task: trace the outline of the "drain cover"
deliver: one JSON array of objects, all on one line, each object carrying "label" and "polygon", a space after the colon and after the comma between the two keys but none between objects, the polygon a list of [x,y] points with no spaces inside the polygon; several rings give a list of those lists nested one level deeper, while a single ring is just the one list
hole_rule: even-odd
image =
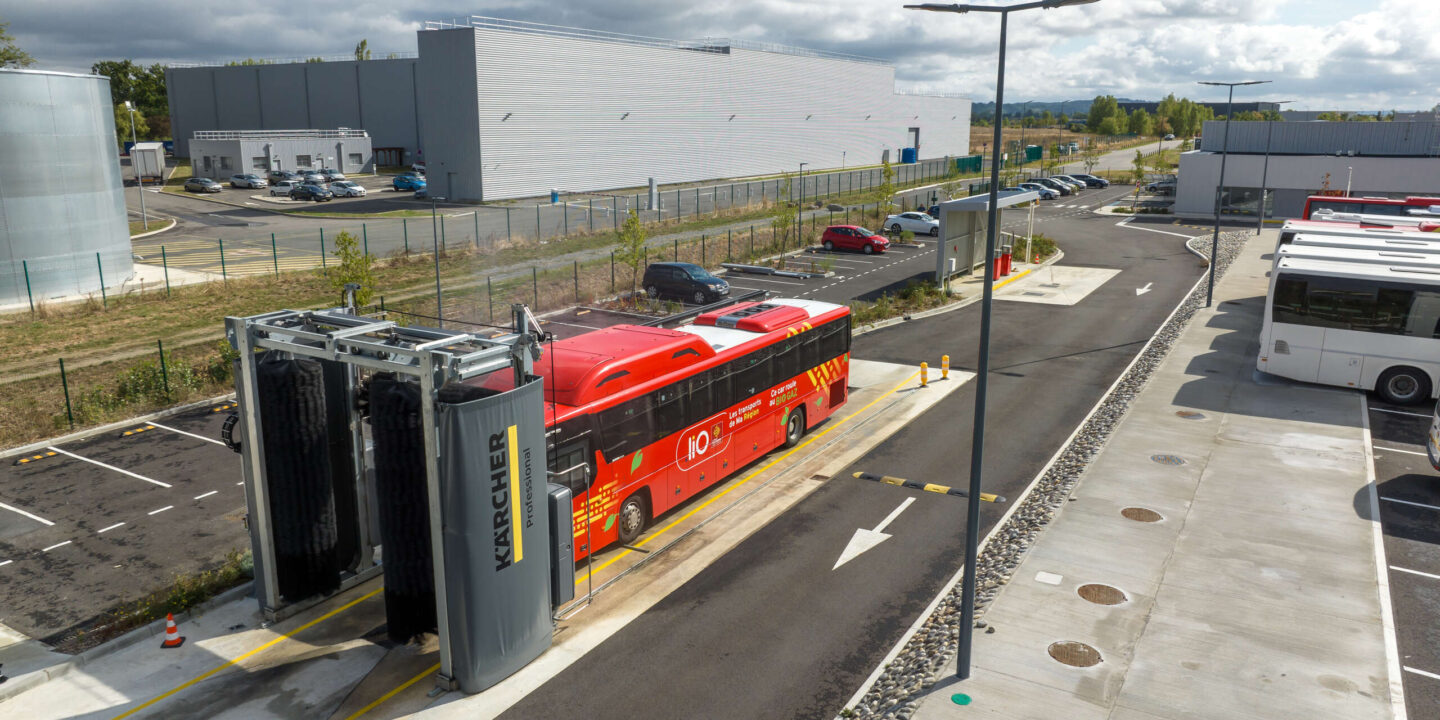
[{"label": "drain cover", "polygon": [[1164,519],[1162,515],[1150,509],[1139,507],[1128,507],[1121,510],[1122,516],[1131,520],[1150,523],[1159,521]]},{"label": "drain cover", "polygon": [[1175,413],[1179,418],[1194,420],[1202,419],[1206,416],[1204,414],[1196,411],[1182,410]]},{"label": "drain cover", "polygon": [[1165,465],[1177,466],[1185,464],[1185,460],[1176,455],[1168,454],[1158,454],[1150,456],[1151,460],[1157,463]]},{"label": "drain cover", "polygon": [[1084,643],[1073,641],[1062,641],[1051,644],[1048,649],[1049,655],[1054,659],[1064,664],[1074,667],[1092,667],[1103,660],[1096,649]]},{"label": "drain cover", "polygon": [[1122,590],[1114,587],[1102,584],[1087,584],[1079,587],[1076,592],[1081,598],[1096,604],[1107,605],[1115,605],[1125,602],[1129,599]]}]

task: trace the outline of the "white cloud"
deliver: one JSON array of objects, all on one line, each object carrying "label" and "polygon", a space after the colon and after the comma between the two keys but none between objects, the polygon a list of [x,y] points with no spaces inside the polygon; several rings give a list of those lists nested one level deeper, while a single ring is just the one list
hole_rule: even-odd
[{"label": "white cloud", "polygon": [[[1007,44],[1007,99],[1086,99],[1102,93],[1153,99],[1170,93],[1211,100],[1196,79],[1270,79],[1276,82],[1247,96],[1301,100],[1298,106],[1351,108],[1430,107],[1440,100],[1429,70],[1440,57],[1440,2],[1405,0],[1328,4],[1324,13],[1306,12],[1306,0],[1103,0],[1096,4],[1014,14]],[[981,102],[993,97],[998,18],[990,14],[955,15],[902,10],[903,0],[666,0],[546,0],[493,0],[485,10],[489,15],[610,31],[671,38],[731,37],[877,57],[894,62],[902,85],[929,90],[964,93]],[[402,3],[350,0],[339,13],[333,4],[197,4],[182,0],[151,0],[142,15],[123,2],[57,0],[12,7],[2,16],[19,43],[47,67],[84,70],[95,60],[129,57],[144,61],[209,61],[247,58],[347,55],[362,37],[376,54],[415,49],[415,31],[424,19],[463,18],[477,10],[470,4],[445,0],[422,11]],[[1333,22],[1310,24],[1317,14]]]}]

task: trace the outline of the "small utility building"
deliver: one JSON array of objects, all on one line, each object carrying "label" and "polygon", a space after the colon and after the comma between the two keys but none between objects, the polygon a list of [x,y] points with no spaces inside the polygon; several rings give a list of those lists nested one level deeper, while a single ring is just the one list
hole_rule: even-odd
[{"label": "small utility building", "polygon": [[221,180],[235,174],[250,173],[262,175],[271,170],[299,171],[332,168],[344,173],[370,173],[374,171],[374,160],[370,138],[366,131],[343,128],[334,130],[239,130],[195,131],[189,143],[194,176]]}]

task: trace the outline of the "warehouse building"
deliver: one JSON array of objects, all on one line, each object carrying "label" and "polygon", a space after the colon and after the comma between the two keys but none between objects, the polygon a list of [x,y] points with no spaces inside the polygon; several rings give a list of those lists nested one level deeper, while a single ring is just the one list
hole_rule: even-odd
[{"label": "warehouse building", "polygon": [[[1440,194],[1440,123],[1415,122],[1393,123],[1318,122],[1232,122],[1229,129],[1228,156],[1225,165],[1225,186],[1221,191],[1221,215],[1255,217],[1263,181],[1267,189],[1266,218],[1301,217],[1306,197],[1325,191],[1345,191],[1357,196],[1396,197]],[[1187,218],[1213,218],[1225,133],[1223,120],[1204,123],[1202,148],[1180,155],[1174,213]],[[1267,146],[1269,150],[1268,172],[1266,166]]]},{"label": "warehouse building", "polygon": [[[473,201],[635,187],[654,181],[668,183],[765,174],[808,167],[825,168],[898,161],[905,147],[925,158],[968,155],[970,104],[966,98],[904,94],[895,89],[895,67],[875,59],[729,40],[675,41],[472,16],[465,23],[429,23],[418,32],[418,58],[356,62],[179,68],[167,72],[176,139],[200,130],[362,127],[372,136],[378,166],[426,162],[432,194]],[[176,154],[194,153],[178,144]]]},{"label": "warehouse building", "polygon": [[336,169],[343,173],[369,173],[375,171],[371,141],[366,131],[342,128],[337,130],[252,130],[198,131],[189,143],[194,176],[222,180],[239,173],[264,174],[271,170],[297,171],[327,169]]},{"label": "warehouse building", "polygon": [[129,231],[117,148],[113,106],[108,77],[58,72],[0,69],[0,305],[21,305],[56,297],[94,293],[126,282],[133,273]]}]

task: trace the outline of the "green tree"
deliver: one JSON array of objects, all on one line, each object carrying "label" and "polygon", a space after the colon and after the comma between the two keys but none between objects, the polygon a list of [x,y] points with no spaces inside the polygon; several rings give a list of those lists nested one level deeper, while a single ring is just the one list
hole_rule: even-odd
[{"label": "green tree", "polygon": [[619,240],[615,252],[616,259],[631,270],[631,293],[633,297],[638,282],[643,273],[642,266],[647,258],[646,245],[646,233],[636,209],[630,209],[619,231]]},{"label": "green tree", "polygon": [[1137,184],[1144,180],[1146,160],[1143,154],[1140,150],[1136,150],[1134,160],[1132,161],[1131,178],[1133,182]]},{"label": "green tree", "polygon": [[1105,134],[1117,134],[1115,133],[1105,133],[1099,129],[1105,119],[1113,117],[1118,111],[1118,102],[1112,95],[1098,96],[1093,100],[1088,113],[1086,124],[1089,131]]},{"label": "green tree", "polygon": [[125,142],[130,141],[134,136],[144,140],[150,138],[150,129],[144,115],[138,112],[134,113],[134,127],[132,136],[131,113],[122,103],[114,105],[114,116],[118,146],[123,147]]},{"label": "green tree", "polygon": [[1121,134],[1122,127],[1114,116],[1106,117],[1100,121],[1094,132],[1100,135],[1104,135],[1108,136]]},{"label": "green tree", "polygon": [[356,293],[356,305],[367,305],[374,294],[376,281],[374,271],[375,257],[363,251],[358,237],[347,231],[342,231],[334,238],[334,248],[332,255],[338,260],[338,264],[328,272],[329,283],[335,290],[343,292],[346,283],[355,283],[361,286]]},{"label": "green tree", "polygon": [[230,61],[225,64],[228,66],[251,66],[272,64],[269,60],[251,58],[247,58],[240,61]]},{"label": "green tree", "polygon": [[325,61],[322,57],[315,56],[317,57],[311,57],[306,60],[307,63],[320,63]]},{"label": "green tree", "polygon": [[1047,127],[1052,125],[1056,122],[1054,116],[1050,110],[1046,109],[1041,113],[1040,120],[1040,124]]},{"label": "green tree", "polygon": [[1137,135],[1150,135],[1152,128],[1152,123],[1151,116],[1142,108],[1137,108],[1128,118],[1128,131]]},{"label": "green tree", "polygon": [[1086,142],[1081,152],[1081,157],[1086,169],[1087,174],[1093,173],[1094,168],[1098,163],[1102,153],[1101,152],[1098,145],[1091,139]]},{"label": "green tree", "polygon": [[884,207],[888,208],[888,204],[895,194],[896,189],[894,183],[896,172],[894,168],[887,158],[883,161],[881,172],[882,175],[881,182],[876,188],[872,201],[880,204]]},{"label": "green tree", "polygon": [[34,64],[34,58],[22,49],[15,45],[13,37],[7,31],[8,23],[0,23],[0,67],[26,68]]},{"label": "green tree", "polygon": [[771,227],[775,237],[781,242],[782,246],[788,243],[789,232],[795,221],[795,205],[791,200],[791,182],[788,175],[777,189],[777,202],[772,211]]},{"label": "green tree", "polygon": [[357,45],[354,52],[356,61],[371,60],[371,52],[368,47],[368,39],[362,39]]},{"label": "green tree", "polygon": [[109,77],[112,101],[118,105],[128,101],[135,105],[137,112],[149,118],[168,115],[168,105],[164,66],[158,63],[147,67],[141,66],[129,59],[119,60],[104,60],[94,63],[91,68],[92,73]]}]

